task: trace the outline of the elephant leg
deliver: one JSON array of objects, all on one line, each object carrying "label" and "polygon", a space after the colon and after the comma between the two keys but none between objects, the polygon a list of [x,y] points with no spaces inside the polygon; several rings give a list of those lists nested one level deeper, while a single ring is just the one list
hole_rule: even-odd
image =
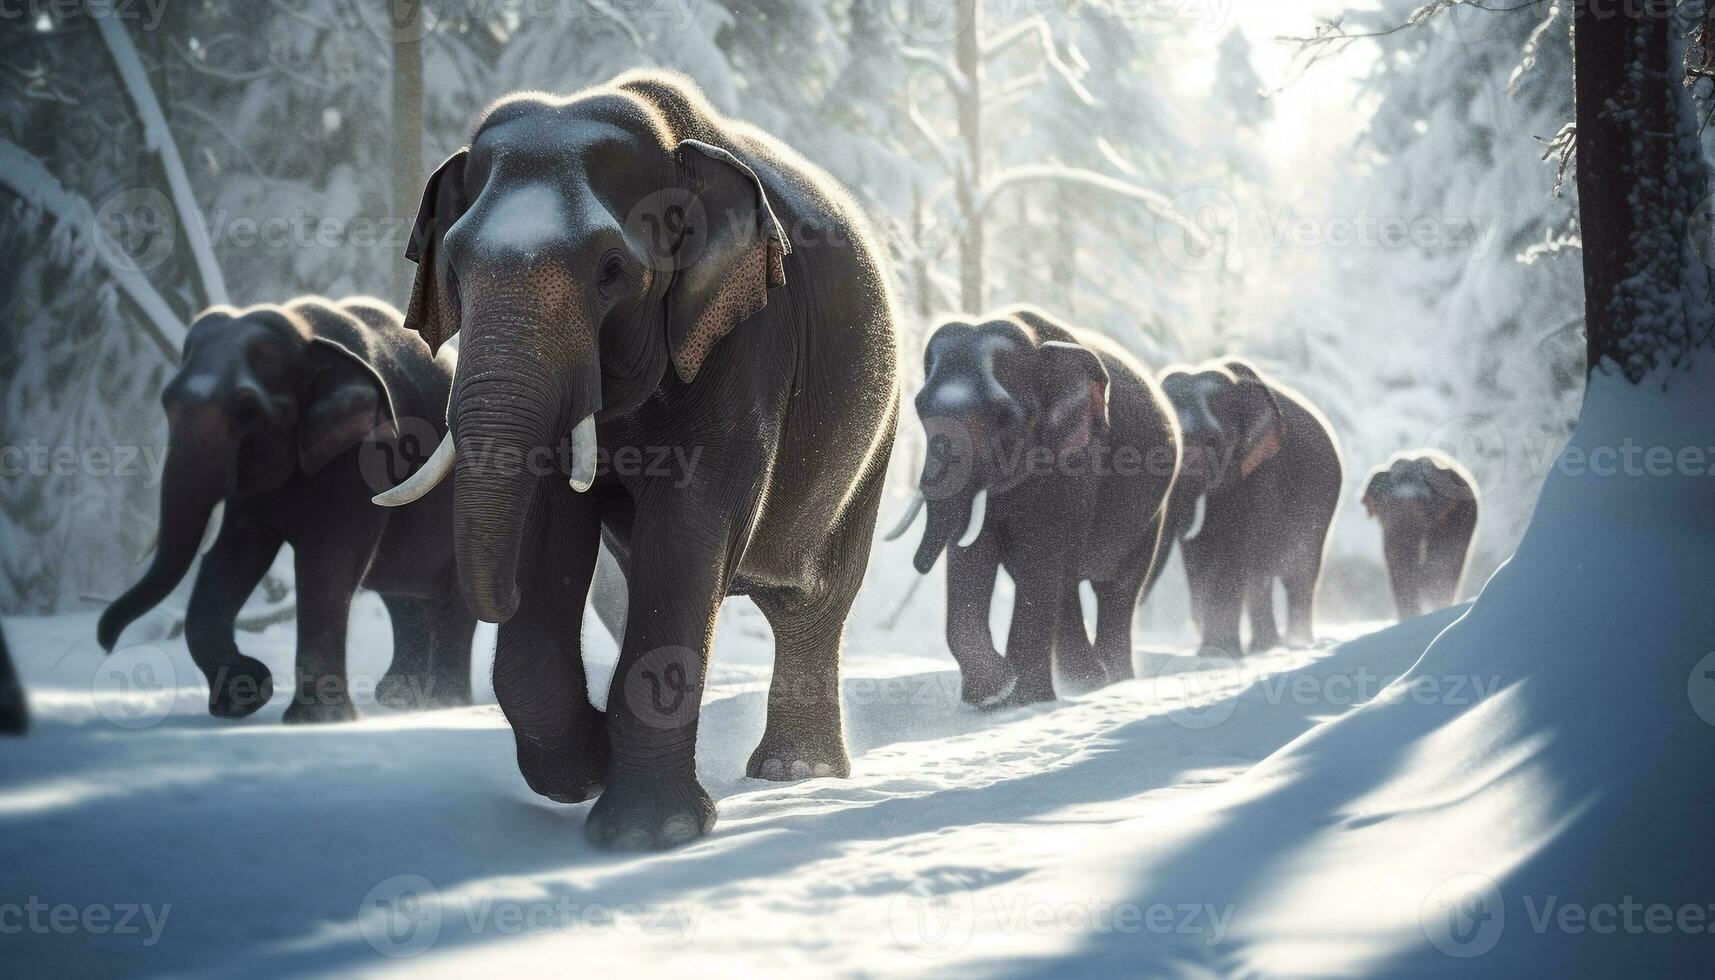
[{"label": "elephant leg", "polygon": [[1003,702],[1011,695],[1017,680],[1013,669],[996,649],[990,625],[990,614],[999,561],[998,534],[992,531],[981,535],[970,546],[949,548],[947,554],[947,604],[946,635],[949,648],[961,671],[961,701],[980,708],[992,707]]},{"label": "elephant leg", "polygon": [[1198,605],[1201,615],[1202,641],[1197,653],[1202,656],[1238,657],[1241,653],[1240,626],[1247,582],[1241,565],[1225,553],[1211,549],[1206,561],[1200,563],[1199,574],[1202,598]]},{"label": "elephant leg", "polygon": [[1136,677],[1132,654],[1132,635],[1133,621],[1144,587],[1133,577],[1126,580],[1093,583],[1097,601],[1097,625],[1095,651],[1111,683]]},{"label": "elephant leg", "polygon": [[298,606],[297,674],[295,695],[282,720],[290,724],[323,723],[354,720],[358,715],[350,700],[346,666],[346,643],[352,599],[371,561],[385,523],[384,514],[364,519],[327,521],[324,533],[293,542]]},{"label": "elephant leg", "polygon": [[383,594],[382,598],[392,624],[393,634],[393,653],[387,672],[376,685],[375,700],[388,707],[403,710],[420,710],[427,706],[431,695],[429,669],[432,656],[433,632],[431,624],[433,605],[430,600],[409,596]]},{"label": "elephant leg", "polygon": [[1054,657],[1060,676],[1075,689],[1090,690],[1105,685],[1110,680],[1087,633],[1079,590],[1079,580],[1068,575],[1062,590],[1062,596],[1054,647]]},{"label": "elephant leg", "polygon": [[430,705],[441,707],[466,706],[472,704],[472,685],[471,668],[472,644],[477,621],[455,592],[432,606],[430,624],[432,653],[429,665]]},{"label": "elephant leg", "polygon": [[1025,549],[1027,554],[1044,558],[1034,567],[1008,568],[1015,580],[1015,604],[1008,637],[1006,659],[1019,678],[1009,703],[1020,705],[1054,700],[1056,696],[1052,676],[1053,646],[1059,630],[1059,618],[1064,605],[1064,575],[1057,556],[1050,558],[1043,556],[1043,549]]},{"label": "elephant leg", "polygon": [[249,716],[268,702],[274,692],[271,671],[260,661],[241,653],[235,639],[235,621],[242,607],[272,565],[283,539],[256,521],[239,506],[229,506],[216,544],[202,560],[186,614],[185,633],[190,655],[209,683],[209,713],[216,717],[234,719]]},{"label": "elephant leg", "polygon": [[1183,539],[1179,545],[1186,576],[1189,612],[1193,627],[1201,634],[1205,628],[1203,616],[1209,593],[1212,587],[1210,568],[1212,558],[1210,544],[1199,537]]},{"label": "elephant leg", "polygon": [[840,695],[840,657],[846,621],[866,573],[886,465],[872,465],[816,567],[824,573],[817,579],[830,584],[818,592],[788,590],[761,592],[754,599],[769,621],[775,638],[775,664],[769,694],[767,723],[763,738],[747,763],[747,775],[773,780],[800,779],[809,776],[848,776],[851,764],[845,746]]},{"label": "elephant leg", "polygon": [[1390,584],[1395,598],[1398,615],[1401,620],[1412,618],[1422,613],[1420,597],[1422,571],[1419,560],[1420,538],[1416,535],[1408,535],[1384,532],[1384,555],[1389,573]]},{"label": "elephant leg", "polygon": [[[519,569],[520,604],[514,615],[499,626],[492,680],[497,700],[513,731],[519,769],[531,791],[561,803],[578,803],[601,793],[608,765],[606,718],[590,703],[580,644],[585,602],[596,561],[601,522],[594,503],[570,490],[562,481],[547,479],[539,483],[527,519],[528,536]],[[468,636],[466,632],[464,673],[468,690]]]},{"label": "elephant leg", "polygon": [[781,781],[802,779],[814,776],[849,776],[851,764],[845,748],[841,711],[839,661],[844,625],[857,589],[847,587],[836,594],[808,597],[796,592],[772,591],[752,597],[771,625],[775,644],[774,670],[769,690],[766,729],[747,765],[746,776]]},{"label": "elephant leg", "polygon": [[628,851],[673,847],[708,833],[715,821],[715,807],[695,772],[695,742],[708,655],[719,607],[728,590],[739,534],[716,515],[690,505],[669,490],[640,501],[630,540],[628,621],[605,712],[611,757],[606,787],[588,816],[585,835],[596,845]]},{"label": "elephant leg", "polygon": [[1247,578],[1245,605],[1250,628],[1249,652],[1258,653],[1273,649],[1280,645],[1280,637],[1274,611],[1274,585],[1276,577],[1272,572],[1259,568],[1253,568]]},{"label": "elephant leg", "polygon": [[1315,643],[1314,616],[1314,603],[1322,561],[1322,540],[1307,544],[1308,552],[1302,562],[1297,563],[1282,579],[1286,595],[1287,615],[1286,643],[1293,647],[1307,647]]}]

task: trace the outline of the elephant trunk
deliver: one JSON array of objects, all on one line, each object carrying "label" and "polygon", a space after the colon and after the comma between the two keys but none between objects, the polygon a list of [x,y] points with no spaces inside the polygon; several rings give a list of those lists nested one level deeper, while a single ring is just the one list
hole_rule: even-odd
[{"label": "elephant trunk", "polygon": [[927,516],[924,533],[914,559],[914,567],[922,574],[928,573],[940,555],[952,544],[962,547],[971,545],[980,535],[986,516],[988,490],[979,488],[974,494],[939,500],[930,500],[927,504]]},{"label": "elephant trunk", "polygon": [[455,552],[461,589],[471,611],[484,622],[502,623],[516,613],[521,597],[516,576],[536,492],[562,492],[569,481],[576,491],[587,489],[594,475],[595,442],[593,421],[586,421],[601,405],[593,358],[568,358],[563,350],[547,354],[520,338],[524,331],[498,331],[463,350],[453,399],[452,430],[456,432]]},{"label": "elephant trunk", "polygon": [[219,451],[219,442],[175,432],[166,463],[160,498],[159,536],[152,562],[143,577],[105,610],[98,623],[98,639],[104,650],[111,651],[124,629],[159,603],[179,584],[196,556],[213,508],[235,489],[235,468],[208,461],[212,458],[224,460],[228,456]]}]

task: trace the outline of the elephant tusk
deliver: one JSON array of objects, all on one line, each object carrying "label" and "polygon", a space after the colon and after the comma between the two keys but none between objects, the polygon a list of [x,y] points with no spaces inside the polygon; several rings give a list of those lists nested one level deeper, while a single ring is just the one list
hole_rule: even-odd
[{"label": "elephant tusk", "polygon": [[1194,506],[1194,511],[1191,522],[1185,531],[1180,535],[1180,539],[1191,539],[1199,534],[1204,521],[1206,508],[1206,497],[1199,495]]},{"label": "elephant tusk", "polygon": [[913,495],[905,514],[895,527],[884,536],[884,540],[889,541],[896,540],[906,532],[915,520],[925,504],[925,498],[920,490],[913,493]]},{"label": "elephant tusk", "polygon": [[215,546],[222,529],[224,521],[224,501],[215,503],[208,520],[204,535],[198,549],[198,556],[205,555]]},{"label": "elephant tusk", "polygon": [[386,507],[398,507],[414,502],[427,494],[453,471],[456,460],[456,449],[453,435],[450,430],[425,465],[397,486],[374,496],[371,502]]},{"label": "elephant tusk", "polygon": [[574,491],[581,493],[587,491],[593,485],[597,468],[597,438],[595,421],[593,413],[584,418],[573,431],[571,443],[571,471],[569,484]]},{"label": "elephant tusk", "polygon": [[984,489],[978,491],[973,499],[969,522],[964,534],[957,543],[959,547],[968,547],[976,541],[982,532],[986,514],[986,503],[988,491]]}]

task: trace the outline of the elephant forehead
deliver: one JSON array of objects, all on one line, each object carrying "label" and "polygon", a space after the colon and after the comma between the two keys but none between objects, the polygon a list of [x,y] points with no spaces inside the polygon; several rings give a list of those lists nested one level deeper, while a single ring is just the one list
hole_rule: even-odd
[{"label": "elephant forehead", "polygon": [[509,189],[498,199],[488,220],[483,223],[475,244],[484,244],[496,239],[503,240],[509,248],[525,250],[544,247],[565,237],[570,216],[562,194],[544,180]]}]

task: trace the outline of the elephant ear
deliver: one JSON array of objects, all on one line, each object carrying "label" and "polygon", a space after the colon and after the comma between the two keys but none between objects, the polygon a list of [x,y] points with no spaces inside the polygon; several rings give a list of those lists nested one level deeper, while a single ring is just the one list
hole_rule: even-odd
[{"label": "elephant ear", "polygon": [[319,337],[312,340],[306,351],[308,380],[301,388],[301,404],[297,432],[297,450],[300,467],[309,475],[314,475],[341,453],[371,437],[389,434],[397,417],[392,398],[383,379],[368,362],[339,342]]},{"label": "elephant ear", "polygon": [[1078,344],[1049,340],[1040,346],[1037,378],[1044,408],[1045,441],[1063,450],[1082,448],[1098,435],[1105,432],[1109,423],[1108,402],[1109,376],[1105,366],[1094,352]]},{"label": "elephant ear", "polygon": [[683,140],[674,152],[699,220],[690,217],[676,246],[677,262],[666,305],[666,328],[671,360],[680,380],[690,384],[715,343],[739,323],[766,307],[769,290],[785,286],[784,258],[792,248],[754,171],[726,150],[698,140]]},{"label": "elephant ear", "polygon": [[443,246],[444,235],[469,207],[463,184],[468,154],[468,146],[457,151],[441,164],[427,180],[417,216],[404,254],[417,268],[405,316],[407,328],[416,330],[434,352],[460,329],[460,312],[454,283]]},{"label": "elephant ear", "polygon": [[1378,470],[1372,474],[1361,500],[1367,515],[1371,518],[1377,517],[1380,511],[1380,503],[1387,493],[1392,481],[1392,474],[1386,470]]},{"label": "elephant ear", "polygon": [[1247,362],[1235,360],[1227,363],[1226,368],[1236,377],[1236,384],[1225,393],[1231,417],[1237,420],[1236,432],[1240,433],[1236,456],[1240,466],[1239,480],[1246,479],[1258,468],[1280,453],[1287,433],[1284,414],[1271,388]]}]

